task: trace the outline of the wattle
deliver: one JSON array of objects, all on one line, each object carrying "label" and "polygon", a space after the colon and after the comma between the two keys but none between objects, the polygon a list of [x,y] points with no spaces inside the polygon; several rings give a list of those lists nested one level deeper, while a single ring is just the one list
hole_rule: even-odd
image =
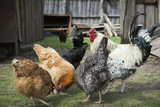
[{"label": "wattle", "polygon": [[93,43],[95,39],[97,36],[98,35],[91,35],[90,38],[90,42]]}]

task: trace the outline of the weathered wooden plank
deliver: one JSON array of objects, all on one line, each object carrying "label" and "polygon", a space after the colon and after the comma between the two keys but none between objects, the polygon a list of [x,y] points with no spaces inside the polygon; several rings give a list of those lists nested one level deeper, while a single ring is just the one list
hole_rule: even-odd
[{"label": "weathered wooden plank", "polygon": [[29,18],[28,20],[29,16],[28,17],[29,13],[29,10],[28,12],[29,8],[29,1],[27,0],[23,0],[25,1],[26,9],[25,13],[26,17],[26,25],[25,23],[26,27],[26,32],[25,30],[26,34],[26,42],[29,42],[30,41],[29,28]]},{"label": "weathered wooden plank", "polygon": [[66,12],[66,0],[63,0],[62,3],[62,14],[65,14]]},{"label": "weathered wooden plank", "polygon": [[89,16],[85,15],[87,16],[71,16],[74,18],[100,18],[100,16]]},{"label": "weathered wooden plank", "polygon": [[43,0],[39,0],[40,4],[39,2],[39,9],[40,7],[39,14],[40,12],[39,16],[40,20],[39,26],[40,24],[39,29],[39,34],[40,32],[39,37],[40,37],[39,40],[42,40],[43,38],[43,25],[44,27],[43,23],[44,25],[43,20],[44,20],[43,17],[43,7],[44,5]]},{"label": "weathered wooden plank", "polygon": [[[32,17],[32,22],[31,20],[32,26],[32,31],[33,35],[32,38],[34,42],[36,40],[36,36],[35,33],[36,35],[35,31],[36,33],[35,29],[36,25],[35,24],[36,18],[34,17]],[[35,16],[35,10],[36,12],[35,6],[35,2],[36,4],[35,0],[32,0],[31,8],[32,10],[31,15],[34,16]]]},{"label": "weathered wooden plank", "polygon": [[22,35],[21,30],[22,32],[21,27],[21,22],[20,9],[20,0],[16,0],[16,4],[17,16],[17,21],[18,27],[17,25],[18,29],[18,38],[21,43],[22,41]]},{"label": "weathered wooden plank", "polygon": [[94,7],[95,5],[94,11],[94,15],[97,16],[98,15],[97,12],[98,8],[97,10],[98,6],[97,4],[98,4],[96,0],[95,0]]},{"label": "weathered wooden plank", "polygon": [[25,1],[23,0],[19,1],[21,2],[21,15],[22,21],[21,19],[22,23],[22,36],[23,38],[22,39],[25,44],[26,41],[26,26],[25,25],[26,21],[26,17],[25,10],[26,10]]},{"label": "weathered wooden plank", "polygon": [[82,1],[81,3],[82,0],[78,0],[78,16],[82,15],[81,14],[81,7],[82,3],[81,5]]},{"label": "weathered wooden plank", "polygon": [[103,0],[100,0],[99,6],[100,8],[99,7],[100,13],[100,19],[99,23],[102,23],[103,21]]},{"label": "weathered wooden plank", "polygon": [[158,0],[158,21],[160,24],[160,0]]},{"label": "weathered wooden plank", "polygon": [[27,12],[28,16],[27,14],[28,20],[28,24],[27,22],[28,26],[28,35],[27,36],[29,37],[28,42],[32,41],[32,33],[31,20],[31,10],[32,12],[31,7],[32,0],[28,0],[28,2],[27,0],[28,4],[27,8],[28,6]]},{"label": "weathered wooden plank", "polygon": [[[136,7],[136,14],[143,13],[145,12],[145,8],[144,4],[137,4]],[[142,15],[138,17],[137,20],[137,24],[143,24],[145,27],[145,16],[142,16]]]},{"label": "weathered wooden plank", "polygon": [[104,16],[105,20],[108,24],[111,29],[115,30],[113,25],[110,20],[105,13],[104,15],[103,13],[103,18]]},{"label": "weathered wooden plank", "polygon": [[157,0],[136,0],[136,3],[139,4],[144,4],[145,3],[152,4],[157,2]]},{"label": "weathered wooden plank", "polygon": [[121,11],[122,9],[121,14],[121,29],[122,27],[121,32],[122,34],[121,39],[121,43],[129,43],[130,41],[128,37],[129,31],[130,26],[134,16],[135,16],[135,0],[121,0]]},{"label": "weathered wooden plank", "polygon": [[[53,4],[54,12],[53,14],[57,14],[57,0],[54,0]],[[45,8],[47,8],[46,6]]]},{"label": "weathered wooden plank", "polygon": [[74,15],[70,12],[72,12],[73,8],[72,9],[73,3],[72,5],[72,0],[70,0],[69,3],[70,3],[70,7],[69,10],[70,14],[72,14],[72,16]]},{"label": "weathered wooden plank", "polygon": [[116,15],[120,15],[120,0],[117,0],[116,11],[117,9]]},{"label": "weathered wooden plank", "polygon": [[110,37],[114,37],[113,36],[111,29],[107,23],[104,23],[104,26],[106,31]]},{"label": "weathered wooden plank", "polygon": [[53,0],[51,0],[50,3],[50,12],[48,13],[53,14],[54,13]]},{"label": "weathered wooden plank", "polygon": [[35,13],[35,20],[34,25],[35,23],[35,29],[34,27],[35,31],[35,35],[36,41],[39,40],[38,34],[39,32],[38,31],[38,27],[37,26],[39,21],[37,20],[39,20],[38,15],[38,10],[36,9],[40,9],[38,7],[38,0],[35,0],[35,5],[34,3],[35,8],[34,6],[36,12]]},{"label": "weathered wooden plank", "polygon": [[55,0],[55,13],[53,14],[58,14],[58,10],[59,6],[57,5],[59,5],[57,0]]},{"label": "weathered wooden plank", "polygon": [[90,8],[91,4],[90,6],[90,0],[88,0],[87,5],[87,11],[86,9],[87,13],[88,17],[90,14]]},{"label": "weathered wooden plank", "polygon": [[146,16],[147,14],[146,19],[146,28],[149,28],[154,25],[154,6],[149,4],[150,5],[146,5]]},{"label": "weathered wooden plank", "polygon": [[155,24],[158,23],[158,7],[154,5],[154,14],[155,12],[154,17],[154,22]]},{"label": "weathered wooden plank", "polygon": [[[95,0],[92,0],[91,3],[91,7],[90,16],[94,16],[94,14],[95,8],[94,10],[95,6]],[[93,22],[92,21],[92,23],[93,23]]]},{"label": "weathered wooden plank", "polygon": [[99,4],[100,2],[96,0],[97,7],[96,8],[96,15],[100,15],[99,8],[100,5]]},{"label": "weathered wooden plank", "polygon": [[64,30],[68,30],[68,28],[44,28],[44,31],[57,31]]}]

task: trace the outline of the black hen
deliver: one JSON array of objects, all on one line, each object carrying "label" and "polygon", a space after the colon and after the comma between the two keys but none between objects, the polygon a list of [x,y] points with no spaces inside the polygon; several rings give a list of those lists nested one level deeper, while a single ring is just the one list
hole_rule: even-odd
[{"label": "black hen", "polygon": [[77,38],[73,38],[72,40],[74,47],[79,47],[83,45],[84,37],[83,39],[83,34],[82,33],[79,35],[77,35]]},{"label": "black hen", "polygon": [[106,37],[102,37],[104,38],[102,39],[98,49],[92,54],[87,57],[84,63],[79,66],[78,67],[75,72],[75,77],[76,81],[82,90],[86,92],[88,95],[88,96],[85,100],[85,102],[88,102],[90,97],[90,94],[95,93],[93,92],[99,91],[99,99],[98,103],[101,103],[102,101],[101,97],[101,93],[100,91],[108,80],[110,80],[110,76],[109,71],[107,65],[108,51],[107,53],[106,48],[108,40]]},{"label": "black hen", "polygon": [[82,59],[85,53],[88,46],[87,42],[86,44],[85,42],[83,45],[79,47],[75,47],[69,51],[68,51],[61,55],[61,57],[71,63],[75,68],[75,69],[79,66],[80,62]]}]

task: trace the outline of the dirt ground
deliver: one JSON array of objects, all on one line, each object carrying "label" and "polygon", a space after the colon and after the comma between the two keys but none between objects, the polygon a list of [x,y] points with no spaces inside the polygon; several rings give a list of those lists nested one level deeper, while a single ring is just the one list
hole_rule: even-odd
[{"label": "dirt ground", "polygon": [[153,56],[150,56],[144,64],[139,67],[138,66],[138,70],[144,71],[152,73],[156,72],[160,72],[160,59]]},{"label": "dirt ground", "polygon": [[[150,56],[144,64],[137,68],[138,71],[145,71],[145,73],[156,73],[160,72],[160,58],[155,58],[157,57]],[[147,87],[144,87],[143,91],[145,88],[150,89],[154,89],[152,90],[160,89],[160,80],[158,81],[156,81],[153,83],[148,84]]]}]

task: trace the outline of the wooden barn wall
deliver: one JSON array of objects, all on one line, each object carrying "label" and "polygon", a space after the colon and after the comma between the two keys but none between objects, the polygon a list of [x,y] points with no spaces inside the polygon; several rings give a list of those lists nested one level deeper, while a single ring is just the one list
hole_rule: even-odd
[{"label": "wooden barn wall", "polygon": [[20,17],[20,28],[19,28],[21,32],[19,34],[21,38],[21,40],[23,43],[27,43],[36,41],[44,39],[43,38],[43,0],[19,0],[19,12],[18,16]]},{"label": "wooden barn wall", "polygon": [[104,6],[103,4],[104,8],[104,10],[103,8],[104,13],[108,14],[107,15],[110,19],[113,24],[120,24],[120,0],[104,0]]},{"label": "wooden barn wall", "polygon": [[149,28],[155,24],[158,23],[158,7],[156,3],[152,4],[151,3],[149,4],[136,4],[136,14],[141,13],[146,13],[146,17],[142,16],[140,16],[137,20],[137,24],[141,23],[142,24],[147,28]]},{"label": "wooden barn wall", "polygon": [[[44,14],[68,14],[72,15],[72,23],[81,23],[94,24],[98,24],[100,20],[100,1],[102,0],[45,0],[44,7]],[[120,22],[120,0],[103,0],[103,12],[106,13],[111,20],[111,22],[115,24],[119,24]]]}]

